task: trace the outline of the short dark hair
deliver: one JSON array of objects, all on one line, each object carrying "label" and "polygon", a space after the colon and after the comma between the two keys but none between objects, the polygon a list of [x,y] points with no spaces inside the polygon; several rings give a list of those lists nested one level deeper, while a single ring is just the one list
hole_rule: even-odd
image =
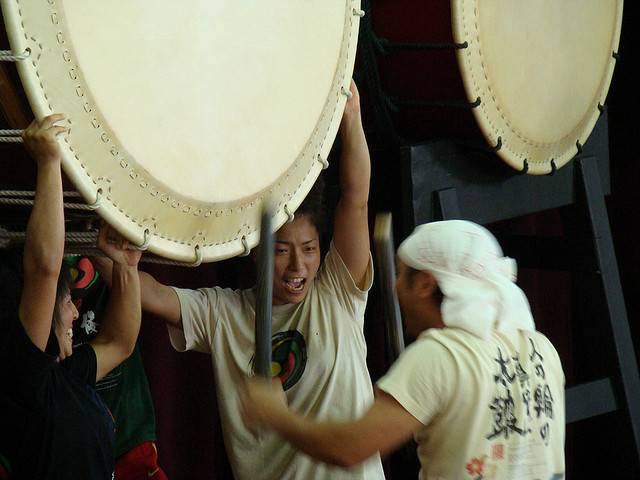
[{"label": "short dark hair", "polygon": [[327,217],[327,212],[324,195],[325,187],[325,182],[323,176],[320,175],[303,201],[295,212],[295,217],[307,217],[316,229],[320,237],[324,237],[324,230],[326,229]]},{"label": "short dark hair", "polygon": [[66,295],[70,293],[71,286],[73,282],[71,272],[71,265],[67,262],[63,260],[61,267],[60,273],[58,278],[54,311],[53,320],[53,327],[56,328],[60,326],[62,322],[61,313],[61,308],[65,299]]}]

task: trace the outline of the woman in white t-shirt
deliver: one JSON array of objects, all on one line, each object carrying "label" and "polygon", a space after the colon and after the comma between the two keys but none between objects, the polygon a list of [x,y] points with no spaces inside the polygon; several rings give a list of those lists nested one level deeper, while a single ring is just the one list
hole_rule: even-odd
[{"label": "woman in white t-shirt", "polygon": [[[339,169],[340,197],[335,210],[332,241],[325,261],[321,264],[319,226],[322,205],[320,184],[316,185],[296,212],[294,220],[282,226],[275,235],[272,331],[272,374],[279,378],[291,403],[302,412],[337,421],[363,413],[373,401],[373,390],[366,362],[366,347],[363,328],[367,293],[372,284],[373,270],[370,253],[367,209],[370,177],[370,159],[362,124],[358,91],[352,81],[352,98],[347,101],[340,128],[341,154]],[[255,289],[234,290],[217,287],[194,290],[179,289],[160,284],[148,274],[140,272],[143,309],[163,318],[168,325],[173,346],[179,350],[197,350],[211,355],[225,444],[234,476],[238,480],[282,479],[371,480],[384,479],[381,460],[375,457],[354,469],[347,470],[326,465],[298,452],[275,435],[256,436],[242,421],[238,408],[237,387],[253,369],[255,301]]]}]

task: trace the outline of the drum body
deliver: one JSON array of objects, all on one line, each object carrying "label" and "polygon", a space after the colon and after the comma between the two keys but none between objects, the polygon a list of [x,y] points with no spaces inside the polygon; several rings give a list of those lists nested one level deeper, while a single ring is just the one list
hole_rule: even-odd
[{"label": "drum body", "polygon": [[[371,2],[371,26],[376,37],[386,39],[381,48],[388,51],[378,59],[381,90],[399,105],[398,112],[390,112],[399,136],[414,141],[446,137],[461,139],[483,139],[511,167],[532,174],[546,174],[566,164],[585,142],[592,130],[604,104],[613,72],[620,34],[623,0],[563,0],[555,2],[457,0],[429,2],[410,0],[400,2],[386,1]],[[456,108],[451,105],[462,102],[475,108]]]},{"label": "drum body", "polygon": [[87,202],[96,205],[98,213],[130,240],[163,257],[186,262],[214,261],[242,254],[258,243],[262,207],[268,204],[275,213],[272,224],[275,230],[291,217],[312,186],[324,166],[340,122],[353,71],[360,15],[359,0],[311,0],[302,4],[294,0],[253,1],[249,0],[192,0],[178,5],[167,0],[114,1],[88,0],[0,0],[12,52],[29,52],[29,57],[18,64],[19,75],[36,118],[59,112],[67,114],[70,132],[61,138],[64,171]]}]

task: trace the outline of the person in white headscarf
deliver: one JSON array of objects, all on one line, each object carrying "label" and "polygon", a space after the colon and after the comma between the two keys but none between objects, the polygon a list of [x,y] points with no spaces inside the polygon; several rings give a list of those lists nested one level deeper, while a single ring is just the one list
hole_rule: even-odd
[{"label": "person in white headscarf", "polygon": [[324,462],[350,467],[377,453],[388,454],[414,436],[421,467],[419,479],[562,479],[565,473],[564,448],[565,428],[564,375],[558,354],[547,338],[536,330],[526,296],[516,284],[516,265],[513,259],[505,257],[497,241],[488,230],[472,222],[455,220],[425,224],[417,227],[398,249],[396,289],[407,333],[416,338],[377,384],[375,404],[360,418],[341,423],[318,422],[289,410],[279,387],[259,379],[248,379],[241,391],[242,413],[246,422],[254,427],[274,430],[297,448]]}]

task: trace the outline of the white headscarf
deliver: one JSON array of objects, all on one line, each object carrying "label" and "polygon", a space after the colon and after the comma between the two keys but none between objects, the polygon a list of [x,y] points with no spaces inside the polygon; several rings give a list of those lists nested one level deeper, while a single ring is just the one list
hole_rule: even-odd
[{"label": "white headscarf", "polygon": [[502,331],[516,329],[535,331],[535,326],[527,298],[522,290],[515,284],[517,269],[515,260],[504,256],[501,248],[494,236],[485,228],[472,222],[460,220],[450,220],[419,225],[399,247],[397,255],[407,265],[418,270],[426,270],[433,274],[444,296],[441,308],[442,319],[445,326],[461,328],[482,338],[487,338],[492,330]]}]

